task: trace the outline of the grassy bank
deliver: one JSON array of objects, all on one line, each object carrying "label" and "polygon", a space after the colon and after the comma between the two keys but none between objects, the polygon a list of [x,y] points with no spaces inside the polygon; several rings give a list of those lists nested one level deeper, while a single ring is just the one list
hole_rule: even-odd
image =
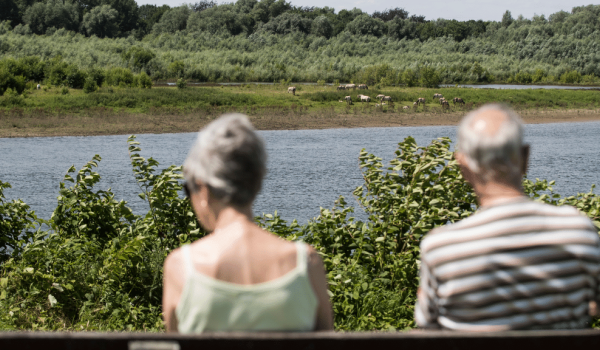
[{"label": "grassy bank", "polygon": [[[86,94],[80,90],[70,89],[66,95],[61,88],[28,91],[24,96],[0,96],[0,137],[122,134],[129,133],[161,133],[195,131],[222,113],[237,112],[248,114],[259,129],[295,129],[413,125],[440,125],[455,124],[468,111],[488,102],[502,102],[510,105],[522,114],[526,122],[536,123],[600,119],[597,112],[600,107],[599,90],[500,90],[460,88],[442,88],[436,89],[393,87],[378,89],[347,91],[337,91],[334,87],[297,85],[296,97],[287,92],[287,87],[279,85],[246,85],[237,86],[189,87],[182,89],[171,87],[156,87],[148,89],[105,87],[94,93]],[[339,101],[349,94],[356,102],[360,93],[374,97],[379,94],[390,95],[395,103],[377,108],[376,102],[347,104]],[[442,93],[448,100],[459,96],[465,100],[465,105],[451,105],[445,110],[433,98],[434,93]],[[412,103],[419,97],[426,98],[427,104],[415,108]]]}]

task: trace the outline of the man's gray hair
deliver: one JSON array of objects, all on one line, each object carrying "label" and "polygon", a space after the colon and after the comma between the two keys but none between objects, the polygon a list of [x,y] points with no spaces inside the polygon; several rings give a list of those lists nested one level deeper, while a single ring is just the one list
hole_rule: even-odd
[{"label": "man's gray hair", "polygon": [[194,186],[196,179],[207,185],[212,195],[228,204],[241,206],[251,203],[261,189],[262,180],[266,172],[266,153],[263,140],[257,135],[251,123],[245,115],[239,114],[226,114],[209,124],[200,132],[196,141],[183,165],[185,179]]},{"label": "man's gray hair", "polygon": [[[492,178],[514,179],[520,177],[523,141],[523,128],[521,118],[511,109],[505,105],[495,104],[488,104],[468,114],[460,123],[458,131],[458,150],[465,155],[467,163],[471,170],[478,174],[486,181]],[[485,123],[473,122],[476,117],[492,111],[499,112],[505,115],[506,119],[493,134],[484,133]]]}]

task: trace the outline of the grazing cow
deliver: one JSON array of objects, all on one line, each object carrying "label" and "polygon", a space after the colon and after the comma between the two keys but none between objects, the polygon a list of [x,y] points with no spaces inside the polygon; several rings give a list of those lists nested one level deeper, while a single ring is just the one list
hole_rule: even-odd
[{"label": "grazing cow", "polygon": [[360,95],[360,98],[361,102],[370,102],[371,100],[372,99],[368,96],[364,95]]},{"label": "grazing cow", "polygon": [[417,108],[418,106],[418,102],[414,102],[413,104],[413,108]]},{"label": "grazing cow", "polygon": [[359,84],[358,87],[358,89],[367,89],[368,91],[368,86],[365,84]]},{"label": "grazing cow", "polygon": [[386,96],[382,94],[380,94],[375,97],[380,100],[382,98]]},{"label": "grazing cow", "polygon": [[403,107],[404,110],[408,110],[409,108],[409,106],[403,106]]},{"label": "grazing cow", "polygon": [[345,97],[345,101],[346,101],[348,105],[352,105],[353,104],[352,101],[351,96],[347,96]]},{"label": "grazing cow", "polygon": [[439,99],[439,103],[442,105],[445,101],[446,103],[446,99],[442,97],[442,98]]},{"label": "grazing cow", "polygon": [[36,88],[37,90],[41,89],[41,85],[39,84],[37,84]]},{"label": "grazing cow", "polygon": [[421,104],[425,104],[426,102],[425,98],[418,98],[417,102],[416,100],[417,105]]},{"label": "grazing cow", "polygon": [[392,102],[392,100],[390,96],[384,96],[385,97],[381,98],[381,101],[387,101]]},{"label": "grazing cow", "polygon": [[463,99],[458,97],[456,97],[453,99],[453,103],[456,104],[456,103],[465,104],[465,103]]},{"label": "grazing cow", "polygon": [[435,99],[433,100],[443,98],[443,95],[438,93],[437,93],[433,95],[433,99]]},{"label": "grazing cow", "polygon": [[445,108],[449,108],[449,102],[445,100],[441,102],[442,107]]},{"label": "grazing cow", "polygon": [[355,90],[356,89],[356,85],[354,84],[346,84],[345,86],[346,90],[350,90],[351,89]]},{"label": "grazing cow", "polygon": [[339,85],[337,88],[337,90],[346,90],[346,87],[343,85]]},{"label": "grazing cow", "polygon": [[288,93],[290,93],[291,92],[295,97],[296,87],[289,87],[288,89]]}]

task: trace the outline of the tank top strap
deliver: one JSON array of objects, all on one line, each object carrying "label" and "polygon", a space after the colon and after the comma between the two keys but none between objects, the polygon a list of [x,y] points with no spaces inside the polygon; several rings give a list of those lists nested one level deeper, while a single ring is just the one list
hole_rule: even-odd
[{"label": "tank top strap", "polygon": [[193,274],[194,270],[192,259],[191,260],[190,244],[186,244],[181,248],[182,250],[184,269],[185,269],[186,277],[187,278]]},{"label": "tank top strap", "polygon": [[297,258],[297,267],[299,271],[306,272],[308,268],[308,249],[306,244],[300,241],[296,242]]}]

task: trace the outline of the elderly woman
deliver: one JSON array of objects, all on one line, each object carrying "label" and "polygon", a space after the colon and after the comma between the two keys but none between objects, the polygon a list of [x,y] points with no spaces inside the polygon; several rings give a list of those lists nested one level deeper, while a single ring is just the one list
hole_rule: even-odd
[{"label": "elderly woman", "polygon": [[164,269],[163,315],[169,332],[194,333],[209,331],[300,331],[329,330],[333,328],[332,314],[323,264],[318,254],[304,243],[285,241],[257,226],[253,221],[252,203],[260,189],[266,169],[266,155],[263,142],[255,132],[248,118],[238,113],[221,117],[207,126],[200,134],[184,164],[185,188],[198,219],[204,228],[211,233],[198,241],[173,251],[166,259]]}]

